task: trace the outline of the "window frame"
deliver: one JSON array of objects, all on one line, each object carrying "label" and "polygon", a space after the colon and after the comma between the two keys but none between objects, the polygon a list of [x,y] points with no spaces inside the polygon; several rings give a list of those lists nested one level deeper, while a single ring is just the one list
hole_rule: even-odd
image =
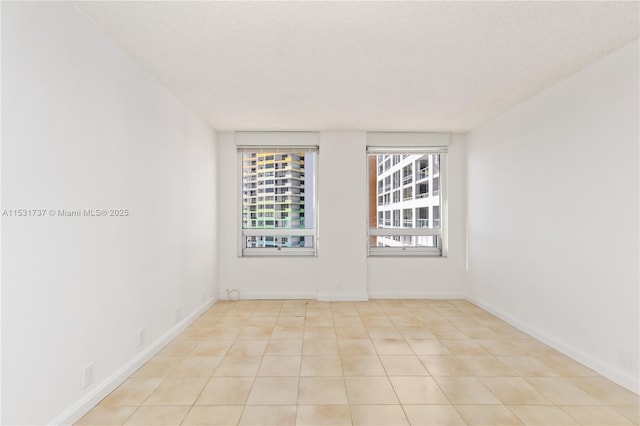
[{"label": "window frame", "polygon": [[[448,167],[448,151],[449,139],[447,134],[446,143],[421,145],[418,143],[407,146],[385,145],[379,142],[388,142],[395,135],[391,133],[382,137],[377,137],[374,141],[379,143],[369,144],[372,138],[368,138],[368,143],[366,151],[367,171],[367,182],[369,182],[370,176],[369,155],[420,154],[438,154],[440,158],[439,184],[440,206],[440,228],[378,228],[376,224],[369,223],[369,210],[372,206],[367,201],[367,252],[369,257],[412,256],[446,258],[448,254],[448,179],[447,173]],[[382,247],[372,246],[372,241],[379,236],[397,237],[410,236],[435,236],[437,240],[436,247]],[[401,141],[407,134],[400,134]],[[370,191],[369,183],[367,183],[367,193]],[[433,225],[433,217],[428,221]],[[404,216],[401,212],[401,222]],[[440,143],[445,139],[439,139]],[[413,134],[408,135],[415,138]],[[373,206],[377,210],[378,206]]]},{"label": "window frame", "polygon": [[[236,137],[237,175],[237,184],[236,189],[238,210],[237,257],[307,256],[317,256],[318,250],[318,220],[319,214],[318,191],[318,176],[319,148],[317,142],[317,133],[307,132],[237,132]],[[313,194],[314,215],[311,228],[279,228],[259,229],[243,228],[243,210],[244,206],[243,197],[244,188],[243,169],[243,154],[249,152],[270,152],[279,153],[314,152],[313,176],[309,176],[305,168],[305,180],[309,178],[313,179]],[[312,247],[246,247],[245,239],[252,236],[281,238],[286,237],[302,237],[311,236],[313,240]],[[305,227],[309,224],[305,214]],[[308,145],[303,142],[316,142]],[[242,144],[247,141],[252,142],[251,144]],[[305,194],[305,202],[309,195]],[[255,144],[256,141],[265,143]]]}]

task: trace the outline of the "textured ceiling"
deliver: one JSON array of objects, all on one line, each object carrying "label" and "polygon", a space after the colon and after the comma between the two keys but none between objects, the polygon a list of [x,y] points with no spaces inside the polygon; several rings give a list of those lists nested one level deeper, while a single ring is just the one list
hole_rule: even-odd
[{"label": "textured ceiling", "polygon": [[217,130],[390,130],[467,131],[508,109],[638,37],[639,11],[638,2],[81,2],[74,5],[178,97]]}]

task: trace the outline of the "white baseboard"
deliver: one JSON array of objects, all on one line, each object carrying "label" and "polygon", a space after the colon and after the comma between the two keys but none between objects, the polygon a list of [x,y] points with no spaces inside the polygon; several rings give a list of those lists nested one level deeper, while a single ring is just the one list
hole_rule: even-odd
[{"label": "white baseboard", "polygon": [[366,293],[337,293],[335,294],[317,294],[317,301],[367,301],[370,299]]},{"label": "white baseboard", "polygon": [[[437,292],[413,292],[401,293],[389,291],[390,292],[374,292],[365,293],[327,293],[299,292],[272,292],[268,293],[256,292],[240,292],[240,300],[296,300],[303,299],[323,301],[367,301],[371,299],[454,299],[458,300],[467,298],[464,294],[459,293]],[[220,291],[218,295],[220,300],[231,300],[225,291]]]},{"label": "white baseboard", "polygon": [[598,373],[616,383],[637,394],[639,393],[640,387],[638,377],[634,377],[631,372],[626,373],[615,367],[601,361],[568,344],[560,339],[550,335],[535,327],[516,319],[510,315],[498,309],[493,306],[473,297],[467,295],[466,299],[472,303],[503,320],[513,326],[555,349]]},{"label": "white baseboard", "polygon": [[453,299],[457,300],[466,298],[465,295],[459,293],[433,292],[395,292],[373,291],[369,293],[369,299]]},{"label": "white baseboard", "polygon": [[[240,300],[292,300],[307,299],[316,300],[316,293],[306,292],[301,292],[299,293],[295,292],[271,293],[249,292],[240,292]],[[219,292],[219,300],[230,300],[225,290],[224,291]]]},{"label": "white baseboard", "polygon": [[218,301],[215,297],[207,302],[198,309],[188,315],[159,338],[110,376],[100,383],[70,407],[59,415],[48,424],[52,425],[71,425],[77,421],[114,390],[157,353],[188,326],[188,325]]}]

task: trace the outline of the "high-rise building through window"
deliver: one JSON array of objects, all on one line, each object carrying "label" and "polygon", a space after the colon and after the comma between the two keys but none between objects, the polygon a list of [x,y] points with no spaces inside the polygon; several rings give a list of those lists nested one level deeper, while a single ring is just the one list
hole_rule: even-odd
[{"label": "high-rise building through window", "polygon": [[446,155],[446,149],[441,150],[430,148],[422,151],[418,148],[409,149],[405,152],[397,148],[381,148],[369,148],[368,157],[369,181],[369,192],[374,191],[376,202],[369,202],[369,255],[443,255],[442,247],[444,231],[441,225],[441,211],[444,201],[444,195],[440,188],[444,177],[441,166]]},{"label": "high-rise building through window", "polygon": [[315,245],[315,172],[316,152],[297,150],[241,151],[242,165],[242,221],[243,253],[247,254],[247,249],[274,249],[291,253],[291,249],[300,248],[313,249]]},{"label": "high-rise building through window", "polygon": [[[391,198],[391,202],[382,204],[377,207],[383,218],[387,216],[387,212],[395,212],[393,224],[384,220],[376,225],[380,228],[424,228],[439,227],[439,223],[430,222],[429,218],[439,218],[440,196],[436,188],[439,180],[439,154],[428,154],[408,155],[392,166],[389,160],[393,155],[376,155],[376,165],[378,188],[382,188],[379,195],[383,200],[390,197],[391,191],[395,188],[400,188],[402,192],[402,198]],[[395,239],[390,236],[377,236],[376,245],[380,247],[419,246],[435,247],[437,242],[435,236],[410,236],[404,239]],[[384,183],[393,177],[394,184],[393,189]]]}]

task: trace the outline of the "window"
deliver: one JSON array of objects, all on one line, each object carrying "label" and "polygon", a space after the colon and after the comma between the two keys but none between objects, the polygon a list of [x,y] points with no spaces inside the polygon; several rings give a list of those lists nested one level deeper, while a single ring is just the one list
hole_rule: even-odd
[{"label": "window", "polygon": [[411,186],[403,188],[403,200],[407,201],[413,199],[413,188],[414,187]]},{"label": "window", "polygon": [[428,182],[423,182],[425,183],[418,183],[416,186],[416,198],[421,198],[428,197],[429,195],[429,186]]},{"label": "window", "polygon": [[428,156],[423,156],[423,157],[416,161],[416,180],[420,180],[428,178],[429,174],[429,165]]},{"label": "window", "polygon": [[433,217],[434,227],[439,227],[440,225],[440,207],[438,206],[434,206],[432,207],[433,213]]},{"label": "window", "polygon": [[428,228],[429,226],[429,207],[421,207],[416,209],[417,216],[416,217],[416,227],[421,228]]},{"label": "window", "polygon": [[[299,146],[257,145],[245,146],[238,144],[239,170],[239,180],[241,195],[239,246],[239,256],[274,255],[316,255],[316,176],[318,151],[316,146]],[[286,179],[264,179],[270,175],[266,169],[277,169]],[[257,180],[257,187],[251,184]]]},{"label": "window", "polygon": [[[446,223],[446,168],[447,147],[426,146],[422,147],[369,146],[367,150],[368,164],[380,164],[382,156],[391,155],[393,159],[402,158],[397,163],[393,161],[389,168],[384,170],[385,176],[379,176],[377,167],[369,167],[369,190],[376,192],[380,179],[385,184],[385,178],[389,173],[392,177],[392,184],[394,188],[397,178],[400,182],[401,191],[393,191],[393,203],[381,210],[376,203],[374,197],[369,207],[368,217],[372,218],[369,227],[369,256],[447,256]],[[392,208],[390,218],[386,213]]]},{"label": "window", "polygon": [[403,227],[408,228],[413,228],[413,209],[403,209]]},{"label": "window", "polygon": [[393,188],[396,189],[400,187],[400,171],[398,170],[393,173]]},{"label": "window", "polygon": [[403,185],[406,185],[412,183],[412,164],[409,164],[403,168]]}]

